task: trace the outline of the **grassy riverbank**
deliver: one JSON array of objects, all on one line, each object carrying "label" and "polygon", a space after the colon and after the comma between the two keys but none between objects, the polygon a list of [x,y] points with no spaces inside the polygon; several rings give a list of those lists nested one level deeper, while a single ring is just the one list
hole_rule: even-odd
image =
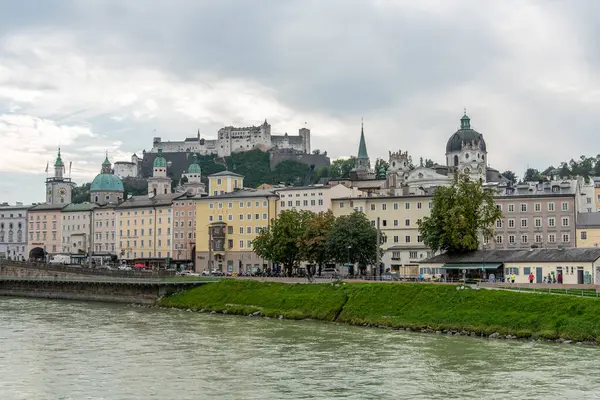
[{"label": "grassy riverbank", "polygon": [[465,331],[488,335],[497,332],[502,335],[556,339],[560,338],[579,341],[590,340],[600,341],[600,300],[595,299],[490,290],[459,290],[451,285],[414,284],[349,283],[341,285],[321,284],[291,284],[235,280],[225,280],[199,287],[161,300],[159,304],[163,306],[246,315],[259,312],[264,316],[298,319],[308,318],[360,325],[369,325],[439,331],[446,330]]}]

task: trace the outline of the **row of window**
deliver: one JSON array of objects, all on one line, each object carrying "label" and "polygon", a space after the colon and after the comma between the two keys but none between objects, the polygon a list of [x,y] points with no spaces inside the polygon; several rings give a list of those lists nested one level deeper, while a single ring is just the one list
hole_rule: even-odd
[{"label": "row of window", "polygon": [[[180,227],[181,228],[185,227],[185,221],[181,220],[179,221],[174,221],[174,227],[176,228]],[[188,227],[196,226],[195,225],[195,220],[189,220],[188,223]]]},{"label": "row of window", "polygon": [[[391,205],[393,210],[400,210],[400,203],[395,202]],[[381,203],[379,208],[383,211],[386,211],[388,208],[388,203]],[[411,202],[404,202],[404,209],[408,210],[411,209]],[[370,211],[377,211],[377,204],[370,204]],[[423,209],[423,204],[419,201],[420,202],[416,202],[416,209]],[[340,200],[339,205],[340,209],[345,207],[345,202]],[[349,201],[349,206],[354,209],[354,201]],[[428,203],[428,208],[431,209],[432,207],[432,203],[430,200]],[[360,207],[361,212],[363,207]]]},{"label": "row of window", "polygon": [[[34,235],[34,233],[30,231],[29,236],[30,241],[33,241]],[[36,232],[35,235],[36,240],[40,240],[40,232]],[[46,240],[47,236],[47,234],[46,232],[42,232],[42,235],[43,239],[41,240]],[[57,240],[56,237],[56,232],[52,232],[52,240]]]},{"label": "row of window", "polygon": [[[11,229],[11,231],[14,227],[14,225],[11,221],[8,225],[8,229]],[[0,228],[2,231],[5,227],[5,223],[3,222],[1,223],[0,224]],[[20,229],[22,228],[22,224],[20,221],[18,224],[17,222],[18,229]]]},{"label": "row of window", "polygon": [[[496,220],[496,228],[502,228],[506,227],[511,228],[516,228],[516,219],[512,218],[507,219],[505,225],[503,220]],[[543,221],[541,217],[535,217],[533,220],[534,224],[533,226],[537,228],[543,228]],[[550,228],[556,227],[556,217],[547,217],[547,222],[546,226]],[[520,218],[520,228],[529,228],[529,218]],[[561,227],[568,227],[570,223],[569,217],[561,217]]]},{"label": "row of window", "polygon": [[[279,192],[280,198],[291,197],[295,196],[293,194],[289,194],[287,195]],[[308,193],[304,192],[306,193],[303,193],[303,197],[308,197]],[[316,196],[316,194],[315,192],[311,192],[310,195],[312,196]],[[319,191],[318,196],[323,196],[323,193]],[[296,192],[295,197],[300,197],[300,194]]]},{"label": "row of window", "polygon": [[[34,219],[34,215],[30,215],[30,221],[33,221]],[[56,215],[53,215],[52,218],[53,221],[57,220]],[[41,220],[40,219],[40,215],[37,215],[36,218],[37,221]],[[44,214],[42,220],[47,220],[47,216],[45,215]]]},{"label": "row of window", "polygon": [[[576,270],[583,270],[583,267],[565,266],[566,267],[556,266],[555,276],[558,276],[559,273],[563,275],[574,275]],[[507,267],[505,271],[507,276],[512,274],[516,275],[520,275],[521,267]],[[535,267],[523,267],[523,275],[527,276],[531,273],[535,273]]]},{"label": "row of window", "polygon": [[[14,242],[14,236],[12,232],[9,232],[8,236],[7,234],[8,240],[7,242],[10,243]],[[16,242],[21,242],[23,238],[21,233],[20,231],[17,235],[17,239]],[[5,241],[5,237],[4,233],[0,233],[0,243],[4,243]]]},{"label": "row of window", "polygon": [[[161,235],[164,233],[163,232],[162,228],[157,228],[156,233],[157,231],[157,235]],[[169,235],[171,234],[171,228],[167,226],[166,230],[166,234]],[[131,237],[131,230],[127,229],[126,232],[126,237]],[[133,229],[133,236],[136,237],[138,236],[138,231],[137,229]],[[148,234],[150,237],[153,233],[152,228],[148,228]],[[144,236],[145,231],[142,227],[142,229],[140,229],[140,236]],[[121,230],[119,232],[119,236],[122,237],[124,236],[123,232],[125,231]]]},{"label": "row of window", "polygon": [[[174,235],[174,239],[185,239],[185,233],[183,232],[175,232]],[[187,236],[188,239],[194,239],[196,238],[196,234],[191,232],[189,232]]]},{"label": "row of window", "polygon": [[[106,251],[115,251],[115,245],[114,243],[108,244],[110,243],[105,243],[103,247],[101,244],[97,244],[94,246],[95,250],[95,251],[99,252],[103,250]],[[104,250],[103,248],[104,246]]]},{"label": "row of window", "polygon": [[[420,258],[431,257],[433,253],[431,251],[427,251],[426,253],[415,251],[409,251],[409,259],[414,260]],[[402,252],[400,251],[392,251],[392,255],[391,257],[392,261],[396,261],[401,260],[401,256]]]},{"label": "row of window", "polygon": [[[557,243],[557,235],[553,233],[548,234],[548,239],[547,243]],[[543,235],[539,234],[534,234],[534,243],[539,244],[543,243]],[[525,244],[529,243],[529,235],[523,233],[520,237],[520,243]],[[507,238],[509,244],[517,244],[517,235],[508,235]],[[570,243],[570,234],[566,233],[561,234],[562,243]],[[496,235],[495,239],[495,243],[500,244],[504,242],[504,235]],[[485,238],[483,243],[487,244],[489,243],[489,239]]]},{"label": "row of window", "polygon": [[[211,203],[213,202],[209,203],[209,209],[213,209],[215,208],[219,209],[223,209],[224,205],[224,203],[223,202]],[[252,201],[239,201],[239,208],[244,208],[244,204],[245,204],[247,209],[252,207]],[[258,208],[261,206],[261,201],[255,201],[255,207]],[[268,203],[265,199],[263,202],[262,200],[262,206],[266,208],[267,206],[268,208]],[[227,207],[229,209],[233,208],[233,202],[228,202]]]},{"label": "row of window", "polygon": [[[106,227],[112,226],[113,228],[115,225],[115,221],[114,219],[112,220],[107,220],[105,221]],[[95,227],[103,227],[103,221],[101,220],[96,220],[95,223]]]},{"label": "row of window", "polygon": [[[185,217],[185,211],[175,211],[175,217]],[[188,217],[194,216],[196,215],[195,211],[188,211]]]},{"label": "row of window", "polygon": [[[410,227],[411,223],[410,219],[405,219],[404,223],[404,227]],[[381,226],[385,228],[385,227],[389,227],[388,226],[387,220],[383,219],[382,221],[381,219]],[[399,220],[393,220],[393,227],[399,227]],[[422,220],[420,218],[416,220],[417,227],[421,224]],[[372,226],[376,226],[376,222],[375,220],[371,220],[371,224]]]},{"label": "row of window", "polygon": [[[46,222],[43,222],[42,225],[42,230],[46,230],[47,229],[47,225]],[[57,226],[56,222],[52,222],[52,230],[56,230],[57,229],[56,226]],[[29,230],[31,231],[35,229],[32,228],[34,227],[33,222],[30,222]],[[40,230],[40,222],[36,222],[36,226],[35,224],[36,230]]]},{"label": "row of window", "polygon": [[[125,243],[126,244],[125,248],[130,248],[132,244],[134,248],[138,248],[138,240],[128,240],[124,242],[120,240],[119,244],[120,248],[124,248],[123,243]],[[140,239],[139,242],[139,247],[152,247],[152,240],[150,239],[145,242],[144,239]],[[156,243],[157,247],[162,247],[163,243],[162,239],[157,239]],[[171,240],[167,238],[166,242],[166,246],[169,247],[171,246]],[[145,243],[147,243],[147,246],[145,246]]]},{"label": "row of window", "polygon": [[[154,222],[152,218],[148,218],[148,223],[150,226]],[[126,221],[126,225],[129,226],[131,225],[131,220],[127,219]],[[162,217],[158,217],[158,224],[162,224]],[[137,225],[137,219],[133,219],[133,226]],[[167,217],[167,223],[170,224],[171,222],[171,217]],[[123,226],[123,220],[119,220],[119,226]],[[144,218],[140,219],[141,223],[141,225],[144,225]]]},{"label": "row of window", "polygon": [[[62,219],[65,220],[74,220],[87,219],[86,216],[88,215],[84,214],[79,214],[73,215],[69,214],[67,215],[63,215]],[[72,217],[74,218],[71,218]],[[75,218],[76,217],[78,218]],[[81,218],[82,217],[84,218]]]},{"label": "row of window", "polygon": [[15,214],[12,213],[8,214],[0,214],[0,218],[22,218],[23,216],[23,214],[21,213]]},{"label": "row of window", "polygon": [[75,229],[75,225],[63,225],[62,228],[63,231],[69,231],[73,230],[73,231],[77,230],[78,231],[82,229],[86,230],[86,225],[84,224],[82,225],[77,225],[77,229]]},{"label": "row of window", "polygon": [[[132,212],[132,211],[125,211],[127,212],[121,211],[119,213],[120,216],[124,216],[124,213],[126,213],[127,216],[130,216]],[[166,213],[171,213],[173,209],[169,208],[166,211]],[[164,213],[162,212],[166,210],[161,209],[157,209],[158,213]],[[141,215],[145,215],[145,211],[147,210],[141,210],[140,213]],[[153,214],[153,210],[151,209],[146,211],[148,211],[148,214]],[[133,214],[134,215],[138,215],[138,211],[133,211]]]},{"label": "row of window", "polygon": [[[315,207],[318,203],[319,206],[323,206],[325,202],[321,199],[317,200],[319,201],[314,200],[310,200],[310,205]],[[302,206],[307,207],[308,207],[309,203],[309,201],[307,200],[303,200],[302,202]],[[299,200],[295,201],[295,207],[301,207],[301,202],[302,201]],[[290,207],[294,207],[294,202],[292,201],[287,201],[287,206]],[[281,200],[280,204],[281,208],[286,206],[286,202]]]},{"label": "row of window", "polygon": [[[254,214],[254,220],[259,220],[261,219],[261,215],[257,213],[258,214]],[[267,220],[268,218],[268,214],[263,212],[262,216],[262,220]],[[233,215],[228,213],[227,218],[228,221],[233,221]],[[252,220],[252,214],[246,214],[246,220],[248,221]],[[214,220],[214,216],[209,214],[208,218],[209,222],[213,222]],[[217,221],[223,221],[223,215],[219,214],[217,217]],[[244,220],[244,214],[239,214],[239,220]]]},{"label": "row of window", "polygon": [[[520,212],[528,212],[528,203],[520,203],[519,208]],[[555,211],[555,202],[547,202],[546,209],[547,207],[547,211]],[[536,212],[541,212],[542,208],[542,203],[535,203],[532,209]],[[561,211],[569,211],[569,202],[561,202]],[[507,204],[507,212],[515,212],[515,204]],[[503,204],[497,204],[497,208],[502,211],[503,207]]]},{"label": "row of window", "polygon": [[[410,235],[406,235],[403,243],[411,243],[411,237]],[[400,243],[400,237],[398,236],[393,236],[393,243]],[[422,243],[422,237],[419,235],[417,235],[417,243]],[[387,236],[385,236],[381,239],[383,243],[387,243]]]}]

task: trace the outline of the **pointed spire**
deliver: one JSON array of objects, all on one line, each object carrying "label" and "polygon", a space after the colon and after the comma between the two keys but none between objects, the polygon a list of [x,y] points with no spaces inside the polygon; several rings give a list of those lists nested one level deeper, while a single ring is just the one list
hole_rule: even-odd
[{"label": "pointed spire", "polygon": [[364,133],[364,123],[361,117],[361,135],[360,139],[358,155],[357,154],[357,159],[369,159],[367,151],[365,138]]},{"label": "pointed spire", "polygon": [[111,165],[110,161],[108,159],[108,153],[106,150],[105,155],[105,159],[103,163],[103,165]]},{"label": "pointed spire", "polygon": [[56,167],[63,167],[64,165],[64,164],[61,157],[60,147],[58,147],[58,152],[56,161],[54,165]]}]

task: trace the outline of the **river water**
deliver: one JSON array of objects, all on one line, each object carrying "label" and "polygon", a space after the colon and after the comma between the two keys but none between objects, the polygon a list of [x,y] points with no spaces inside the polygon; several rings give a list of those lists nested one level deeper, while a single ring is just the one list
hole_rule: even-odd
[{"label": "river water", "polygon": [[479,339],[371,329],[308,321],[294,321],[215,315],[97,303],[0,298],[0,400],[104,399],[108,400],[149,399],[335,399],[585,399],[600,398],[600,347]]}]

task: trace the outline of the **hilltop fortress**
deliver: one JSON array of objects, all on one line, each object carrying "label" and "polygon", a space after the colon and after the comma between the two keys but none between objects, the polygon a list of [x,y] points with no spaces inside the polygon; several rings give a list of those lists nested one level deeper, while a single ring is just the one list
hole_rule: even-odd
[{"label": "hilltop fortress", "polygon": [[163,142],[160,137],[154,137],[151,153],[157,153],[159,149],[167,153],[177,152],[194,153],[205,155],[215,154],[220,157],[227,157],[233,153],[247,151],[258,148],[264,151],[273,150],[283,150],[306,154],[310,154],[311,150],[310,139],[310,130],[306,128],[300,128],[297,136],[287,135],[271,135],[271,126],[266,119],[261,126],[237,127],[229,126],[219,129],[217,139],[212,140],[201,138],[199,130],[196,137],[187,138],[183,141],[169,141]]}]

